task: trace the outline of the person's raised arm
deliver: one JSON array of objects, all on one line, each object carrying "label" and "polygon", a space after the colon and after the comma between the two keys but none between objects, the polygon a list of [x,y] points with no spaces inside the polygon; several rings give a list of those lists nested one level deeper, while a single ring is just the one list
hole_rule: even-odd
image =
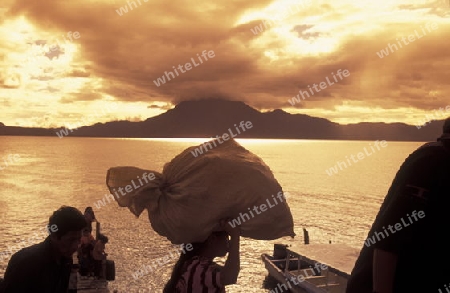
[{"label": "person's raised arm", "polygon": [[236,284],[240,268],[240,228],[238,225],[233,228],[228,223],[222,220],[221,225],[223,228],[231,237],[228,255],[227,259],[224,266],[221,271],[220,276],[221,285],[224,286],[231,284]]}]

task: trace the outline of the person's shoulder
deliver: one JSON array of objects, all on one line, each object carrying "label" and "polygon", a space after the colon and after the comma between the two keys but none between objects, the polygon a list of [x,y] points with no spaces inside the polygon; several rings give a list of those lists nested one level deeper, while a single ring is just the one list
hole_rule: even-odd
[{"label": "person's shoulder", "polygon": [[405,159],[397,173],[393,186],[398,186],[398,184],[410,184],[414,181],[413,185],[431,188],[437,182],[443,177],[448,177],[450,174],[450,151],[439,141],[424,144],[413,152]]},{"label": "person's shoulder", "polygon": [[40,243],[24,248],[12,255],[8,263],[5,273],[5,282],[7,279],[8,282],[12,281],[16,282],[19,280],[26,280],[30,281],[35,278],[37,273],[45,262],[47,262],[46,258],[48,255],[45,248],[45,242]]},{"label": "person's shoulder", "polygon": [[445,153],[449,151],[444,145],[441,141],[434,141],[432,142],[428,142],[422,145],[414,152],[412,153],[427,153],[440,152]]},{"label": "person's shoulder", "polygon": [[40,243],[29,246],[22,249],[12,255],[10,262],[14,262],[19,263],[26,261],[24,262],[34,262],[45,259],[45,257],[47,254],[47,245],[48,245],[45,241]]},{"label": "person's shoulder", "polygon": [[443,145],[442,142],[436,141],[438,142],[432,142],[426,143],[421,146],[413,152],[406,158],[405,163],[411,163],[416,162],[423,163],[429,163],[429,164],[437,162],[442,161],[450,160],[450,150]]}]

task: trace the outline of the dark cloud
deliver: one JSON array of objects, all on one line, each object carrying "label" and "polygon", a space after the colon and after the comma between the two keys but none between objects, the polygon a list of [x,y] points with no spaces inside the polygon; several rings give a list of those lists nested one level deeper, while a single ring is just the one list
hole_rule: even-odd
[{"label": "dark cloud", "polygon": [[150,109],[155,109],[168,110],[173,108],[173,105],[171,104],[167,103],[163,105],[152,104],[148,106],[146,107]]},{"label": "dark cloud", "polygon": [[67,77],[88,77],[90,76],[90,72],[86,71],[88,70],[80,69],[76,69],[74,70],[68,74],[67,73]]},{"label": "dark cloud", "polygon": [[296,31],[298,34],[299,38],[309,38],[316,37],[320,36],[320,33],[316,32],[309,32],[309,30],[315,26],[312,25],[298,25],[293,28],[293,31]]},{"label": "dark cloud", "polygon": [[34,42],[30,43],[27,44],[34,44],[38,46],[43,46],[47,44],[47,41],[45,40],[35,40]]},{"label": "dark cloud", "polygon": [[64,96],[58,101],[63,104],[72,103],[82,101],[93,101],[100,100],[102,99],[102,95],[100,93],[96,92],[93,92],[89,93],[75,93],[68,95]]},{"label": "dark cloud", "polygon": [[53,60],[53,58],[59,58],[60,55],[64,54],[64,50],[62,50],[62,48],[58,45],[54,45],[56,46],[52,46],[49,51],[45,53],[45,56],[51,60]]}]

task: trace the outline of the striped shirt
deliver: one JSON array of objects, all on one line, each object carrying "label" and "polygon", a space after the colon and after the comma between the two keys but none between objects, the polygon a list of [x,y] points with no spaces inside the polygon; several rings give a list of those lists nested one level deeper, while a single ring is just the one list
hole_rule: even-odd
[{"label": "striped shirt", "polygon": [[225,289],[220,282],[220,267],[212,261],[203,257],[195,256],[183,265],[183,272],[181,277],[177,284],[176,289],[176,293],[225,293]]}]

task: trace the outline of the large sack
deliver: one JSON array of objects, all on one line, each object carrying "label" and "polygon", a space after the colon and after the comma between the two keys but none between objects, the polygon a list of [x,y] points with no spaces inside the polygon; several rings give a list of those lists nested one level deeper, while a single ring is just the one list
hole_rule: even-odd
[{"label": "large sack", "polygon": [[[284,197],[282,189],[269,168],[261,159],[247,150],[232,139],[226,142],[210,141],[212,148],[202,154],[196,153],[195,149],[203,145],[188,148],[164,166],[162,174],[157,172],[133,167],[116,167],[108,169],[107,178],[107,186],[120,206],[129,208],[134,215],[139,216],[146,208],[153,229],[162,236],[166,237],[174,244],[198,242],[204,241],[211,232],[215,230],[220,219],[229,217],[235,220],[234,224],[241,223],[241,236],[262,240],[272,240],[285,236],[294,236],[292,215]],[[122,188],[122,193],[118,192],[118,188]]]}]

